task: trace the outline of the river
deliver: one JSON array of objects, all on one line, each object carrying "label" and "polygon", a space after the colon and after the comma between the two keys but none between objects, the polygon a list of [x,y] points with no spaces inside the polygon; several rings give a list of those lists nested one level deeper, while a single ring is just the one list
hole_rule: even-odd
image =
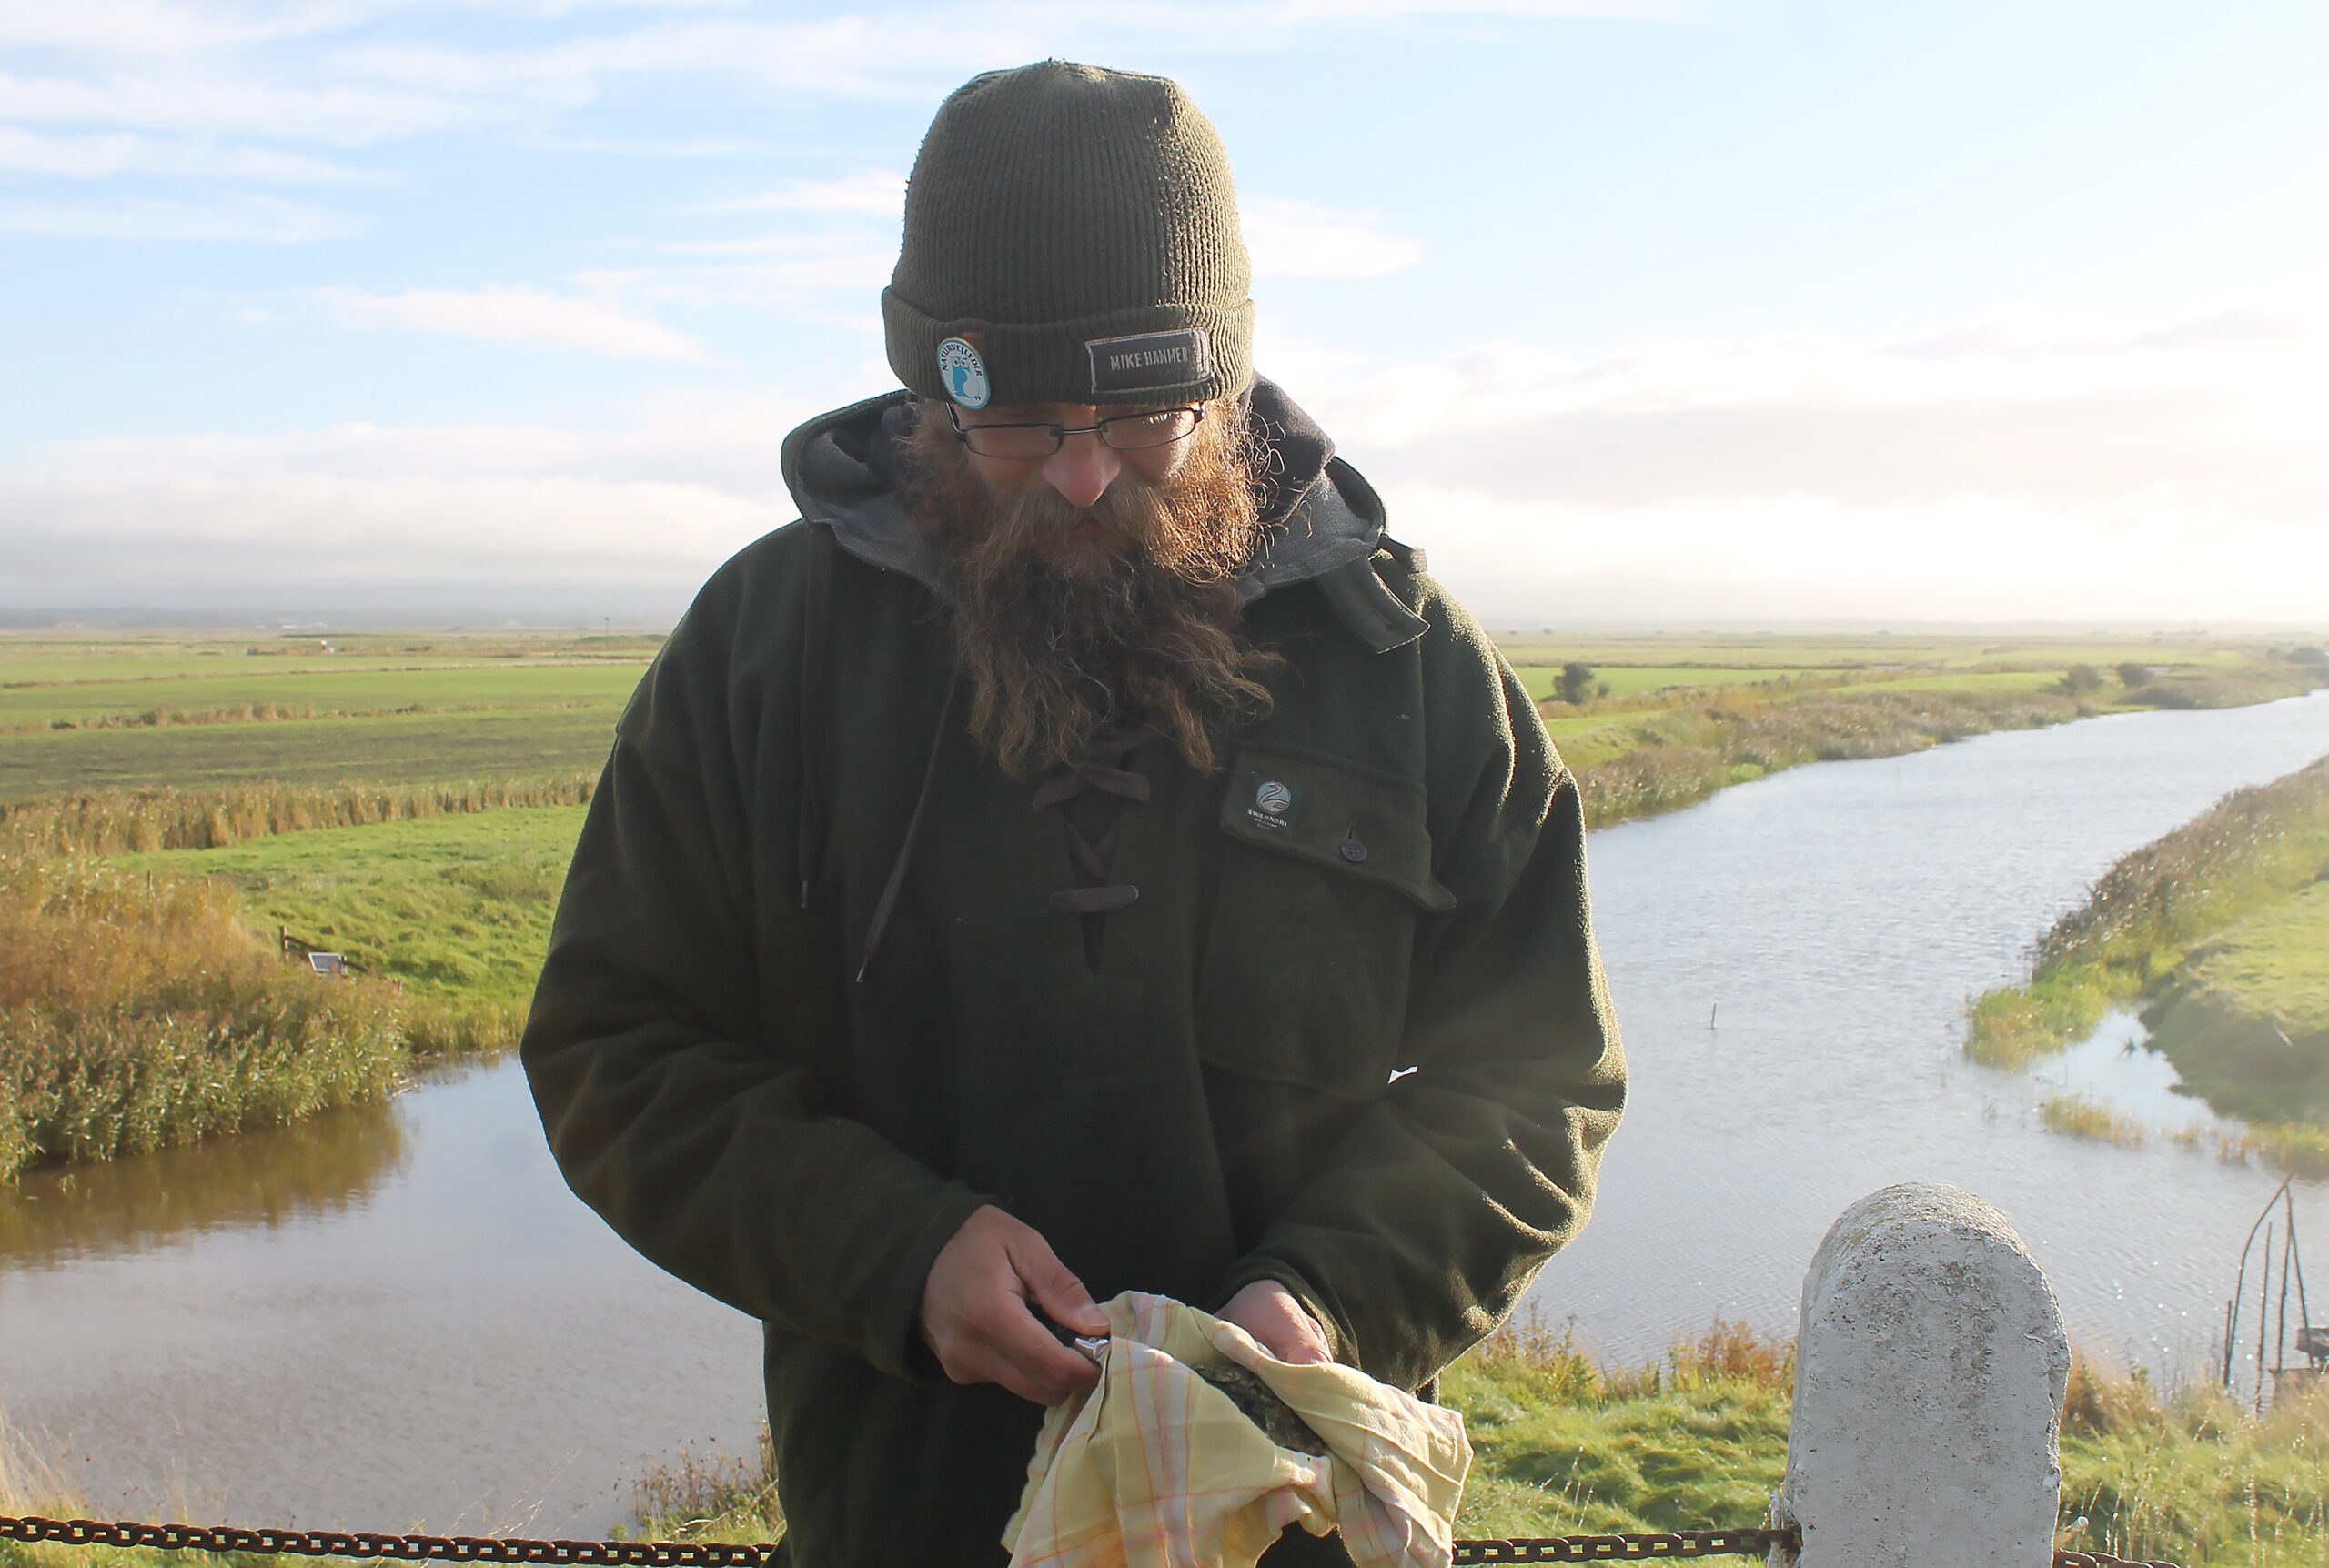
[{"label": "river", "polygon": [[[1790,1331],[1800,1275],[1827,1225],[1850,1201],[1896,1180],[1953,1182],[1991,1198],[2014,1220],[2053,1281],[2075,1341],[2170,1377],[2193,1375],[2210,1353],[2242,1235],[2278,1178],[2219,1158],[2213,1139],[2128,1148],[2048,1133],[2033,1113],[2041,1079],[1974,1067],[1957,1052],[1957,1013],[1967,995],[2015,977],[2031,940],[2122,852],[2191,817],[2228,789],[2276,777],[2329,750],[2329,694],[2238,710],[2128,715],[1981,739],[1901,759],[1806,767],[1729,790],[1687,811],[1598,831],[1590,845],[1597,919],[1634,1070],[1634,1103],[1604,1166],[1601,1203],[1588,1234],[1539,1276],[1529,1308],[1608,1358],[1639,1358],[1719,1316]],[[0,1200],[0,1405],[101,1514],[307,1525],[595,1534],[629,1513],[628,1479],[685,1447],[749,1452],[759,1417],[756,1326],[638,1261],[567,1193],[547,1157],[514,1063],[419,1086],[387,1106],[116,1165],[33,1174]],[[2121,1051],[2130,1024],[2113,1020],[2090,1046],[2043,1070],[2153,1123],[2190,1117],[2154,1059]],[[2299,1227],[2329,1241],[2329,1200],[2300,1188]]]}]

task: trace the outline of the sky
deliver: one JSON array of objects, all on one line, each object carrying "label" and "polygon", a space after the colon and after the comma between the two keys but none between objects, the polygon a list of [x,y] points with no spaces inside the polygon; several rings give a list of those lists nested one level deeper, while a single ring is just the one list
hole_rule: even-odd
[{"label": "sky", "polygon": [[1393,530],[1492,626],[1967,622],[2329,628],[2329,6],[2285,4],[1238,0],[802,5],[685,0],[0,0],[0,608],[668,623],[721,558],[796,515],[777,471],[781,437],[803,417],[891,388],[876,303],[894,259],[904,174],[940,98],[974,73],[1053,55],[1174,76],[1217,125],[1229,150],[1256,273],[1257,366],[1321,421],[1387,500]]}]

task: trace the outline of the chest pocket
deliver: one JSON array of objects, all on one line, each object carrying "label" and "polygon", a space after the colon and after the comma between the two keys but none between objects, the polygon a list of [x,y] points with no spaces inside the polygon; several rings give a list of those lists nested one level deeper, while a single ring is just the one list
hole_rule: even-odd
[{"label": "chest pocket", "polygon": [[1422,783],[1305,751],[1246,747],[1231,765],[1219,825],[1226,839],[1198,995],[1199,1047],[1207,1062],[1246,1075],[1361,1099],[1379,1093],[1394,1065],[1404,1026],[1416,921],[1422,914],[1452,909],[1456,899],[1433,878]]}]

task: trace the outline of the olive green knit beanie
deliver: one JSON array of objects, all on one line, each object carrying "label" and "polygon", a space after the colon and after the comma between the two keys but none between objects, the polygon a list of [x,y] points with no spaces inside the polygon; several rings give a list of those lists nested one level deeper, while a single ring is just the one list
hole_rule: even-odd
[{"label": "olive green knit beanie", "polygon": [[907,188],[902,253],[882,302],[889,362],[908,389],[969,407],[1032,402],[1093,404],[1195,402],[1242,393],[1252,382],[1250,271],[1226,157],[1216,131],[1173,81],[1055,60],[978,76],[947,97],[923,140]]}]

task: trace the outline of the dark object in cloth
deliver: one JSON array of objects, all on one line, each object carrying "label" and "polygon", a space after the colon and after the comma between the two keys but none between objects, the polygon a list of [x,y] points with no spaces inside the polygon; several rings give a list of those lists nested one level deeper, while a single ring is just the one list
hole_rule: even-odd
[{"label": "dark object in cloth", "polygon": [[1326,1455],[1328,1447],[1316,1432],[1254,1372],[1233,1362],[1217,1364],[1193,1368],[1196,1375],[1225,1394],[1243,1414],[1279,1447],[1315,1456]]}]

